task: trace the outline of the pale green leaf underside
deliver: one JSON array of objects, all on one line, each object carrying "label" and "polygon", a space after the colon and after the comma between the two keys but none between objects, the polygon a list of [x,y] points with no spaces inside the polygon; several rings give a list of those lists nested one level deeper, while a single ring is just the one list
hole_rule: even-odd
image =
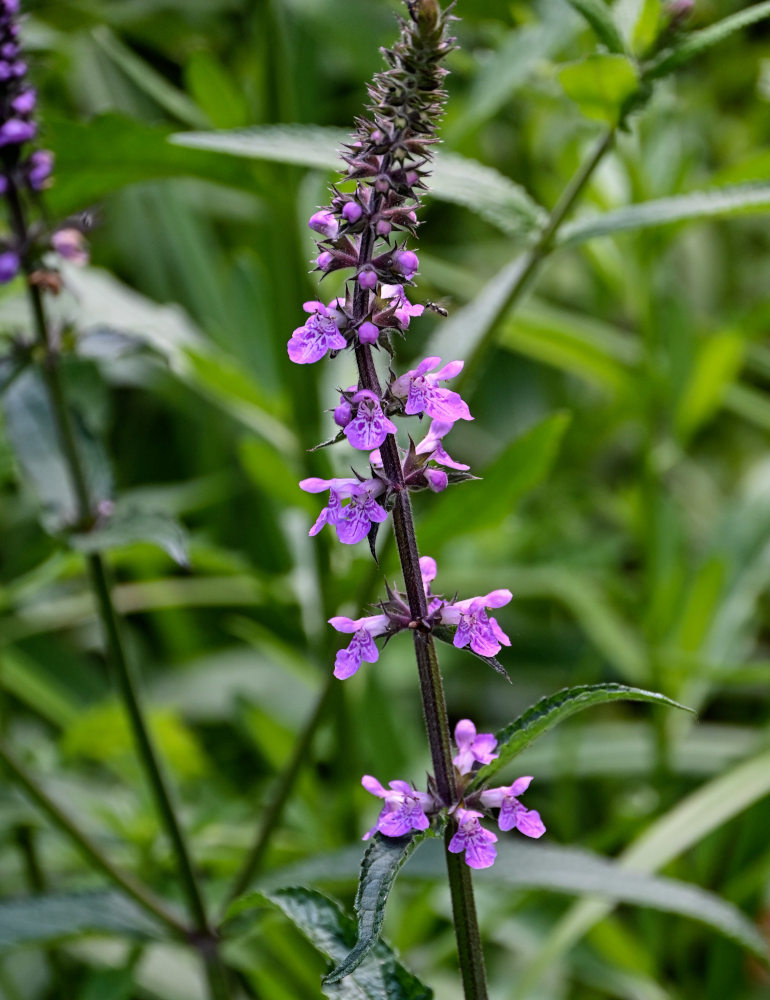
[{"label": "pale green leaf underside", "polygon": [[[521,187],[495,170],[478,162],[453,153],[438,152],[429,185],[433,197],[473,210],[508,235],[522,235],[537,227],[544,219],[545,213]],[[170,137],[171,142],[178,145],[253,159],[292,164],[326,170],[339,170],[344,166],[337,152],[351,137],[340,129],[300,125],[277,125],[218,131],[179,133]]]},{"label": "pale green leaf underside", "polygon": [[700,219],[721,218],[744,213],[770,211],[770,183],[739,185],[702,191],[642,202],[596,216],[578,219],[563,226],[557,240],[559,246],[568,246],[582,243],[594,238]]},{"label": "pale green leaf underside", "polygon": [[[315,890],[302,887],[290,887],[264,893],[253,892],[234,903],[228,911],[229,918],[267,904],[275,905],[319,951],[338,965],[356,944],[355,922],[345,914],[334,900]],[[392,950],[380,939],[365,960],[339,983],[323,983],[324,996],[338,1000],[431,1000],[433,992],[400,964]]]},{"label": "pale green leaf underside", "polygon": [[609,683],[594,685],[586,685],[565,689],[542,699],[525,711],[519,718],[496,734],[499,757],[479,770],[470,787],[477,788],[513,759],[541,735],[571,716],[588,708],[620,700],[649,702],[690,711],[686,707],[659,693],[619,684]]},{"label": "pale green leaf underside", "polygon": [[338,982],[358,967],[378,941],[390,890],[400,869],[424,839],[425,834],[401,838],[389,838],[377,833],[370,842],[362,860],[355,909],[357,917],[357,938],[355,946],[348,954],[324,979],[325,985]]},{"label": "pale green leaf underside", "polygon": [[132,903],[119,893],[111,891],[48,894],[0,902],[0,952],[24,946],[34,946],[95,933],[113,933],[144,937],[157,936],[157,925]]}]

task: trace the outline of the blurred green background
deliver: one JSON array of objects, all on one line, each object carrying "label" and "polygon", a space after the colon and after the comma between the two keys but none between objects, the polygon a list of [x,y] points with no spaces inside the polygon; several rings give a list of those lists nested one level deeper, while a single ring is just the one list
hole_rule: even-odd
[{"label": "blurred green background", "polygon": [[[656,689],[698,710],[698,719],[645,706],[610,707],[580,716],[527,752],[516,770],[536,777],[525,801],[546,820],[548,838],[476,880],[493,998],[712,1000],[767,997],[769,974],[742,948],[715,895],[737,906],[766,938],[770,924],[770,661],[769,236],[767,190],[718,210],[656,214],[666,225],[623,225],[594,239],[587,219],[713,187],[765,181],[770,171],[770,24],[760,20],[662,81],[599,167],[564,229],[571,238],[545,262],[528,296],[486,330],[477,295],[515,259],[604,129],[564,93],[559,69],[596,51],[598,39],[566,1],[461,0],[441,151],[467,158],[424,208],[417,299],[441,301],[450,318],[425,313],[399,347],[398,370],[427,351],[474,360],[463,389],[476,420],[455,429],[447,447],[484,480],[415,499],[420,549],[439,561],[438,590],[467,596],[509,586],[515,600],[497,615],[513,644],[503,655],[511,686],[478,661],[441,646],[450,716],[497,729],[542,695],[566,685],[618,681]],[[335,140],[322,132],[262,131],[241,157],[167,142],[172,133],[294,123],[350,129],[401,5],[389,0],[141,0],[106,2],[29,2],[24,35],[43,110],[42,140],[58,157],[48,208],[55,218],[91,209],[92,269],[70,273],[54,310],[66,341],[74,323],[101,347],[72,360],[67,375],[90,425],[107,439],[117,494],[136,506],[180,518],[189,533],[189,568],[148,543],[121,547],[109,553],[128,641],[210,900],[223,900],[319,696],[322,718],[264,858],[263,879],[326,885],[349,907],[354,892],[360,839],[379,808],[358,784],[363,773],[423,782],[428,760],[411,645],[401,636],[346,684],[327,685],[339,637],[324,623],[331,614],[359,615],[398,574],[394,548],[381,533],[381,573],[365,549],[306,535],[321,503],[295,486],[306,475],[346,474],[350,450],[306,451],[332,434],[336,387],[352,383],[351,358],[300,368],[289,363],[284,346],[317,288],[307,216],[326,200]],[[40,528],[38,498],[20,478],[8,435],[0,424],[0,724],[10,746],[117,861],[175,900],[175,872],[105,667],[81,559]],[[8,1000],[202,997],[197,964],[181,947],[136,935],[71,935],[56,944],[13,940],[0,960],[0,995]],[[459,997],[447,892],[416,856],[392,894],[384,933],[441,1000]],[[253,995],[272,1000],[319,997],[323,961],[278,914],[259,908],[230,934],[228,955]],[[10,783],[0,789],[0,887],[7,900],[30,893],[29,857],[36,855],[50,893],[104,884]],[[22,290],[9,286],[0,300],[4,338],[25,328]],[[703,0],[687,27],[700,29],[743,5]],[[689,913],[673,882],[626,876],[632,870],[694,883],[714,895],[692,898]],[[617,0],[618,21],[632,29],[660,5]],[[602,890],[620,905],[591,915],[573,897]],[[592,869],[597,855],[616,857],[636,841],[636,853],[611,869]],[[105,330],[137,338],[114,346]]]}]

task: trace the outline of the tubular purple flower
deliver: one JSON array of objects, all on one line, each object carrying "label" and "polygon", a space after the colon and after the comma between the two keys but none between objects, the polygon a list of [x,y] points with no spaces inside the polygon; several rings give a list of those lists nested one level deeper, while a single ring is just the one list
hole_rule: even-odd
[{"label": "tubular purple flower", "polygon": [[447,604],[441,609],[440,620],[442,624],[458,626],[452,643],[459,649],[469,645],[474,652],[482,656],[494,656],[499,652],[502,645],[510,646],[510,638],[502,631],[495,618],[487,616],[486,609],[502,607],[511,601],[512,595],[508,589],[500,589],[483,596]]},{"label": "tubular purple flower", "polygon": [[518,796],[525,792],[533,779],[530,775],[516,779],[509,787],[503,786],[486,790],[481,793],[480,799],[485,808],[499,808],[498,824],[501,831],[508,831],[515,828],[528,837],[537,839],[547,831],[537,810],[529,810],[518,801]]},{"label": "tubular purple flower", "polygon": [[35,110],[37,97],[36,92],[32,87],[24,90],[11,101],[11,108],[18,114],[23,116],[31,114]]},{"label": "tubular purple flower", "polygon": [[313,230],[321,234],[329,239],[334,239],[338,234],[339,224],[334,214],[331,210],[325,208],[320,210],[312,215],[308,221],[308,226]]},{"label": "tubular purple flower", "polygon": [[[316,477],[312,477],[299,482],[300,488],[307,492],[318,493],[329,489],[330,495],[328,504],[320,513],[316,521],[309,531],[310,536],[316,535],[327,523],[335,527],[339,540],[345,544],[354,544],[365,538],[368,533],[372,523],[380,523],[387,519],[387,513],[374,499],[385,491],[386,486],[381,480],[374,478],[360,482],[355,479],[338,479],[324,480]],[[350,502],[344,507],[341,502],[343,498],[350,498]]]},{"label": "tubular purple flower", "polygon": [[494,752],[498,742],[492,733],[477,733],[475,726],[470,719],[462,719],[457,723],[454,733],[454,738],[459,752],[453,759],[453,763],[460,774],[470,773],[475,762],[487,764],[500,755]]},{"label": "tubular purple flower", "polygon": [[426,435],[421,442],[417,445],[415,450],[417,455],[429,455],[429,459],[446,467],[461,471],[469,471],[470,465],[457,462],[451,458],[444,448],[441,439],[453,428],[453,423],[433,420]]},{"label": "tubular purple flower", "polygon": [[27,161],[26,167],[27,173],[27,181],[32,190],[39,191],[43,188],[50,177],[52,173],[54,161],[53,153],[47,150],[36,150],[31,153]]},{"label": "tubular purple flower", "polygon": [[370,450],[374,448],[379,448],[389,433],[396,434],[397,426],[383,414],[380,401],[374,393],[367,390],[361,390],[353,396],[352,402],[357,405],[356,417],[345,426],[344,433],[353,447],[362,450]]},{"label": "tubular purple flower", "polygon": [[406,399],[405,412],[409,415],[424,413],[440,421],[452,423],[459,419],[473,420],[466,404],[459,394],[448,389],[440,387],[438,383],[455,377],[464,367],[464,361],[449,362],[433,374],[428,374],[440,365],[441,357],[430,357],[423,360],[416,368],[395,379],[390,388],[392,395]]},{"label": "tubular purple flower", "polygon": [[403,285],[382,284],[380,291],[380,297],[385,300],[389,300],[389,307],[397,306],[393,314],[401,327],[407,330],[411,318],[419,316],[424,312],[424,307],[418,304],[412,305],[406,297]]},{"label": "tubular purple flower", "polygon": [[339,350],[347,346],[347,341],[340,331],[339,326],[343,320],[341,312],[332,305],[328,307],[319,301],[308,301],[303,304],[304,311],[311,314],[309,318],[302,327],[295,329],[287,345],[287,349],[290,359],[297,364],[306,364],[313,363],[321,359],[331,350]]},{"label": "tubular purple flower", "polygon": [[465,860],[469,867],[476,869],[481,869],[489,867],[493,864],[497,853],[493,845],[498,839],[496,834],[483,828],[479,822],[483,814],[474,810],[469,810],[462,808],[456,808],[455,813],[458,824],[458,829],[451,840],[447,850],[453,853],[459,853],[465,850]]},{"label": "tubular purple flower", "polygon": [[426,812],[434,810],[435,805],[432,796],[415,789],[402,779],[389,782],[390,791],[386,790],[374,776],[366,775],[362,777],[362,785],[370,793],[386,801],[374,827],[367,832],[362,839],[367,840],[377,831],[388,837],[401,837],[413,830],[423,831],[429,827],[430,822]]},{"label": "tubular purple flower", "polygon": [[356,673],[363,662],[373,663],[378,660],[379,652],[373,637],[384,634],[388,631],[389,621],[387,616],[383,614],[353,620],[343,616],[337,616],[328,620],[335,630],[344,633],[352,633],[353,637],[347,648],[338,651],[335,661],[334,676],[339,679],[346,679]]}]

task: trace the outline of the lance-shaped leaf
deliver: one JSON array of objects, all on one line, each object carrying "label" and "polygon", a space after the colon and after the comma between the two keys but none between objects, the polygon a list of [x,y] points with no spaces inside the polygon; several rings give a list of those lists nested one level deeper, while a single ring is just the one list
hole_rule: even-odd
[{"label": "lance-shaped leaf", "polygon": [[568,0],[569,4],[586,20],[593,30],[597,37],[607,48],[612,53],[622,54],[625,50],[622,38],[611,12],[604,0]]},{"label": "lance-shaped leaf", "polygon": [[417,847],[431,833],[397,838],[386,837],[377,832],[373,837],[362,859],[355,908],[358,924],[356,945],[324,979],[325,984],[337,983],[358,967],[378,941],[389,893],[400,869]]},{"label": "lance-shaped leaf", "polygon": [[687,34],[681,42],[664,52],[647,67],[644,74],[645,79],[652,80],[668,75],[708,49],[720,43],[736,32],[762,20],[770,17],[770,0],[752,5],[701,30]]},{"label": "lance-shaped leaf", "polygon": [[127,546],[139,542],[146,542],[156,545],[166,551],[170,557],[180,565],[185,567],[189,565],[187,550],[187,536],[185,530],[175,519],[164,513],[151,510],[144,510],[132,504],[118,502],[113,511],[88,531],[72,533],[68,536],[68,542],[72,548],[85,553],[94,553]]},{"label": "lance-shaped leaf", "polygon": [[512,760],[541,735],[571,716],[588,708],[614,701],[644,701],[689,711],[693,711],[659,693],[615,683],[570,687],[543,698],[524,712],[521,716],[496,734],[499,754],[498,758],[481,768],[474,778],[469,790],[477,788],[501,768]]},{"label": "lance-shaped leaf", "polygon": [[[338,903],[318,891],[302,887],[288,887],[265,893],[253,892],[233,903],[228,911],[228,919],[256,907],[271,904],[280,909],[313,945],[336,964],[342,962],[356,942],[356,930],[354,921],[344,914]],[[374,946],[366,959],[341,982],[323,984],[323,995],[334,1000],[431,1000],[433,992],[406,969],[397,959],[392,949],[380,940]]]}]

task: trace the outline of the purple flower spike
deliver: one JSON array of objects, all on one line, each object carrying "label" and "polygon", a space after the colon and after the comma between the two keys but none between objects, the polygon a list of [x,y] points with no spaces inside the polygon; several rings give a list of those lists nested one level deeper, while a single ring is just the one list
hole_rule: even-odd
[{"label": "purple flower spike", "polygon": [[352,633],[353,637],[347,648],[338,651],[335,661],[334,676],[339,679],[346,679],[356,673],[363,662],[373,663],[378,660],[379,652],[373,638],[387,632],[389,623],[386,615],[376,615],[353,620],[343,616],[339,616],[329,619],[329,624],[338,631],[344,633]]},{"label": "purple flower spike", "polygon": [[409,281],[416,272],[419,266],[419,260],[417,254],[412,251],[406,250],[398,250],[393,254],[392,261],[392,269],[402,275]]},{"label": "purple flower spike", "polygon": [[454,738],[459,752],[453,759],[453,763],[461,775],[470,773],[475,762],[487,764],[500,755],[494,752],[498,742],[492,733],[477,733],[474,725],[470,719],[462,719],[457,723],[454,733]]},{"label": "purple flower spike", "polygon": [[444,448],[441,439],[452,429],[453,423],[444,422],[437,420],[433,420],[426,436],[416,447],[416,455],[429,455],[431,460],[446,467],[461,471],[468,471],[471,466],[454,461]]},{"label": "purple flower spike", "polygon": [[370,450],[380,447],[389,433],[395,434],[397,430],[396,425],[383,414],[380,401],[374,393],[368,390],[360,390],[353,398],[353,403],[358,404],[356,417],[344,427],[344,433],[353,447],[362,450]]},{"label": "purple flower spike", "polygon": [[333,213],[328,209],[322,209],[309,217],[308,226],[313,230],[321,234],[329,239],[334,239],[338,233],[339,224]]},{"label": "purple flower spike", "polygon": [[338,326],[342,319],[341,313],[332,306],[328,307],[319,301],[310,301],[303,304],[304,312],[311,313],[310,317],[302,327],[295,329],[287,345],[288,354],[291,360],[298,364],[314,363],[322,358],[331,350],[339,350],[345,347],[347,343]]},{"label": "purple flower spike", "polygon": [[453,853],[459,853],[465,850],[465,860],[469,867],[476,869],[481,869],[489,867],[493,864],[497,853],[493,845],[498,840],[497,835],[483,828],[479,821],[483,817],[481,812],[459,808],[454,812],[458,822],[458,829],[449,844],[448,850]]},{"label": "purple flower spike", "polygon": [[373,323],[367,321],[361,324],[358,331],[359,342],[363,344],[372,344],[377,341],[380,333],[379,328]]},{"label": "purple flower spike", "polygon": [[406,399],[405,412],[410,415],[425,413],[437,420],[452,423],[459,419],[473,420],[466,404],[457,392],[440,387],[438,383],[455,377],[463,368],[464,362],[459,360],[448,363],[432,374],[428,373],[440,365],[441,361],[440,357],[429,357],[421,362],[416,369],[410,370],[395,380],[391,386],[392,395]]},{"label": "purple flower spike", "polygon": [[425,308],[421,305],[411,304],[407,298],[403,286],[399,284],[393,285],[383,284],[380,291],[381,298],[387,300],[393,300],[388,303],[391,308],[394,302],[396,306],[394,314],[395,318],[403,329],[408,329],[411,317],[421,316]]},{"label": "purple flower spike", "polygon": [[398,780],[389,782],[390,791],[386,790],[377,779],[366,774],[362,779],[362,785],[370,793],[385,800],[384,806],[374,827],[366,833],[362,839],[367,840],[377,831],[388,837],[401,837],[413,830],[423,831],[431,825],[426,812],[434,808],[433,798],[428,794],[415,790],[406,781]]},{"label": "purple flower spike", "polygon": [[15,252],[11,251],[0,252],[0,284],[4,284],[9,282],[18,274],[20,267],[20,258]]},{"label": "purple flower spike", "polygon": [[441,623],[458,626],[452,643],[459,649],[469,645],[474,652],[482,656],[494,656],[499,652],[502,645],[510,646],[510,639],[502,630],[494,617],[489,617],[486,612],[486,608],[497,608],[506,605],[513,597],[508,589],[498,589],[484,596],[468,599],[444,606],[441,611]]},{"label": "purple flower spike", "polygon": [[500,808],[498,820],[500,830],[507,831],[516,828],[524,835],[534,839],[541,837],[547,831],[537,811],[527,809],[518,800],[518,796],[524,793],[533,779],[529,775],[515,780],[511,786],[488,789],[481,793],[480,798],[483,805],[488,808]]}]

